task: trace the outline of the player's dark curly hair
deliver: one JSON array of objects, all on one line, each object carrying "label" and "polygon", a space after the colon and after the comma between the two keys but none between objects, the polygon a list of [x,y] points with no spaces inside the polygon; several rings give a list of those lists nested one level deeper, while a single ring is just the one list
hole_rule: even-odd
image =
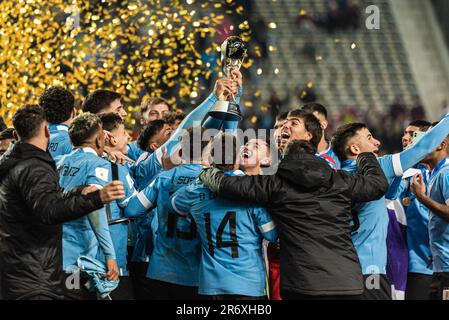
[{"label": "player's dark curly hair", "polygon": [[102,129],[102,123],[98,115],[90,113],[83,113],[75,118],[73,122],[69,128],[69,136],[72,142],[75,147],[79,147],[91,138],[95,134]]},{"label": "player's dark curly hair", "polygon": [[62,123],[70,119],[73,110],[75,106],[75,99],[72,93],[62,87],[56,86],[51,87],[43,92],[39,99],[39,105],[43,108],[45,115],[47,121],[51,124],[55,124]]}]

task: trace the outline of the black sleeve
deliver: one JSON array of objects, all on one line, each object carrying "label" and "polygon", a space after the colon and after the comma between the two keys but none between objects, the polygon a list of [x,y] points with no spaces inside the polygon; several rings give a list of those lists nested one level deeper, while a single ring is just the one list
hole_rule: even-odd
[{"label": "black sleeve", "polygon": [[219,195],[227,198],[247,201],[256,205],[265,206],[269,204],[273,195],[276,191],[278,186],[276,183],[274,175],[234,176],[223,175],[223,178],[220,183],[219,190]]},{"label": "black sleeve", "polygon": [[340,172],[346,181],[347,181],[350,195],[353,202],[366,202],[379,199],[384,196],[388,189],[388,182],[382,169],[375,155],[371,153],[362,153],[357,157],[357,162],[360,172],[356,173]]},{"label": "black sleeve", "polygon": [[18,176],[18,189],[21,195],[34,218],[38,219],[42,224],[53,225],[60,224],[72,220],[77,219],[93,211],[103,207],[101,200],[99,191],[94,192],[84,196],[80,194],[82,188],[77,188],[71,192],[63,193],[59,185],[57,173],[53,171],[45,166],[30,166],[23,169]]}]

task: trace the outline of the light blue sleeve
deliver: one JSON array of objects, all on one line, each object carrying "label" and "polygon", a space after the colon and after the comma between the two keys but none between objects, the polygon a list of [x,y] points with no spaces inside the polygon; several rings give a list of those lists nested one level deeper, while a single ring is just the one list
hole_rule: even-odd
[{"label": "light blue sleeve", "polygon": [[126,207],[124,211],[125,217],[137,217],[149,212],[152,208],[156,207],[156,203],[158,198],[158,194],[161,187],[162,180],[159,176],[149,185],[145,189],[135,194],[129,199]]},{"label": "light blue sleeve", "polygon": [[188,186],[179,189],[171,196],[168,205],[168,209],[170,213],[175,213],[181,216],[188,216],[191,206],[192,206],[193,194],[190,187]]},{"label": "light blue sleeve", "polygon": [[143,190],[147,186],[164,170],[161,164],[162,150],[158,149],[157,151],[152,153],[149,157],[144,160],[136,165],[134,173],[135,175],[136,182],[138,186],[139,190]]},{"label": "light blue sleeve", "polygon": [[[102,250],[107,259],[115,259],[115,252],[109,229],[105,208],[104,208],[91,212],[87,217]],[[103,162],[99,163],[95,163],[89,168],[86,179],[86,183],[89,185],[94,185],[100,188],[110,182],[111,172],[111,167],[109,162]]]},{"label": "light blue sleeve", "polygon": [[442,175],[441,178],[440,185],[441,183],[440,189],[442,193],[442,198],[443,196],[446,205],[449,205],[449,175]]},{"label": "light blue sleeve", "polygon": [[111,259],[116,259],[115,252],[110,232],[105,210],[103,207],[103,209],[97,210],[90,213],[87,217],[96,237],[100,247],[106,258]]},{"label": "light blue sleeve", "polygon": [[275,225],[270,214],[263,208],[254,208],[253,211],[253,216],[255,220],[256,224],[259,229],[260,232],[263,236],[263,238],[270,242],[276,242],[278,238],[278,233]]},{"label": "light blue sleeve", "polygon": [[412,147],[397,154],[389,155],[379,158],[379,161],[389,183],[396,177],[402,176],[404,172],[419,163],[427,155],[436,149],[446,137],[449,133],[449,113],[433,128],[429,131],[415,144]]},{"label": "light blue sleeve", "polygon": [[400,197],[400,196],[407,188],[406,182],[400,177],[395,177],[397,178],[394,178],[392,183],[391,183],[387,192],[385,195],[386,199],[393,200],[395,200]]},{"label": "light blue sleeve", "polygon": [[123,182],[125,194],[125,197],[117,201],[118,205],[122,208],[126,207],[130,198],[134,195],[138,193],[137,192],[134,186],[134,181],[131,176],[128,169],[124,166],[122,165],[118,165],[119,173],[119,179]]}]

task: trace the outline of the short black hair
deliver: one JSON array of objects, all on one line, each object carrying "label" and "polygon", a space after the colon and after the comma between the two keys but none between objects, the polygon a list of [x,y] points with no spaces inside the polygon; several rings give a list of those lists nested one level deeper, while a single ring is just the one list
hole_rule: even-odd
[{"label": "short black hair", "polygon": [[432,125],[431,124],[429,121],[423,120],[415,120],[411,122],[410,121],[409,126],[413,126],[417,127],[422,131],[424,131],[422,130],[428,128]]},{"label": "short black hair", "polygon": [[168,125],[173,125],[178,121],[182,122],[186,116],[186,115],[184,112],[180,112],[172,111],[168,113],[163,117],[163,118]]},{"label": "short black hair", "polygon": [[313,103],[308,103],[304,105],[301,109],[307,112],[311,113],[316,112],[323,115],[327,120],[328,114],[326,107],[320,103],[312,102]]},{"label": "short black hair", "polygon": [[285,149],[284,154],[284,160],[286,160],[290,158],[294,158],[296,155],[301,154],[316,154],[317,150],[317,149],[311,142],[304,140],[294,140],[290,142],[289,142]]},{"label": "short black hair", "polygon": [[91,113],[83,113],[75,118],[69,128],[69,136],[72,142],[75,147],[79,147],[91,138],[97,132],[102,129],[102,123],[98,115]]},{"label": "short black hair", "polygon": [[20,139],[26,141],[34,137],[36,137],[42,124],[46,121],[43,109],[38,105],[26,105],[21,108],[17,110],[13,117],[12,122],[15,129]]},{"label": "short black hair", "polygon": [[75,106],[75,98],[71,92],[63,88],[64,87],[54,86],[44,91],[42,95],[39,98],[39,104],[44,110],[45,116],[48,122],[52,124],[56,124],[64,122],[70,119],[72,113]]},{"label": "short black hair", "polygon": [[112,102],[118,99],[121,99],[121,94],[113,91],[100,89],[92,92],[88,94],[88,95],[85,99],[82,104],[82,108],[84,112],[88,112],[96,114],[100,113],[103,110],[107,109]]},{"label": "short black hair", "polygon": [[15,139],[15,132],[14,128],[8,128],[0,132],[0,141],[10,139]]},{"label": "short black hair", "polygon": [[166,123],[164,120],[159,119],[157,120],[152,121],[144,127],[140,133],[139,138],[138,136],[137,144],[140,149],[145,151],[149,151],[149,147],[150,147],[149,143],[152,138],[161,131]]},{"label": "short black hair", "polygon": [[288,116],[289,112],[283,112],[281,113],[277,115],[276,114],[276,119],[274,120],[279,121],[286,120]]},{"label": "short black hair", "polygon": [[320,121],[312,114],[305,111],[301,109],[296,109],[289,112],[288,117],[296,117],[301,118],[304,122],[305,128],[308,132],[312,134],[312,138],[310,141],[315,148],[318,148],[318,146],[321,140],[323,133],[322,127]]},{"label": "short black hair", "polygon": [[352,123],[339,127],[333,136],[331,144],[334,152],[337,156],[341,162],[347,160],[347,147],[348,141],[358,133],[362,129],[367,128],[366,124],[360,123]]},{"label": "short black hair", "polygon": [[112,131],[117,128],[124,123],[123,119],[118,115],[114,113],[108,113],[100,115],[100,119],[102,123],[103,129],[108,131]]},{"label": "short black hair", "polygon": [[215,136],[211,142],[211,156],[214,167],[219,169],[223,171],[228,171],[234,169],[237,162],[238,153],[237,149],[238,145],[237,139],[233,134],[227,133],[222,132]]}]

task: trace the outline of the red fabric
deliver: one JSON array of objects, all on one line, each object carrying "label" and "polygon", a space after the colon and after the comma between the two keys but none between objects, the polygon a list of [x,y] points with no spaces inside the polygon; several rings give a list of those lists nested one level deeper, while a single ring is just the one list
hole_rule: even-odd
[{"label": "red fabric", "polygon": [[270,294],[270,300],[282,300],[280,293],[280,266],[279,249],[278,245],[274,245],[270,243],[267,249],[267,254],[269,262],[269,271],[268,278]]}]

